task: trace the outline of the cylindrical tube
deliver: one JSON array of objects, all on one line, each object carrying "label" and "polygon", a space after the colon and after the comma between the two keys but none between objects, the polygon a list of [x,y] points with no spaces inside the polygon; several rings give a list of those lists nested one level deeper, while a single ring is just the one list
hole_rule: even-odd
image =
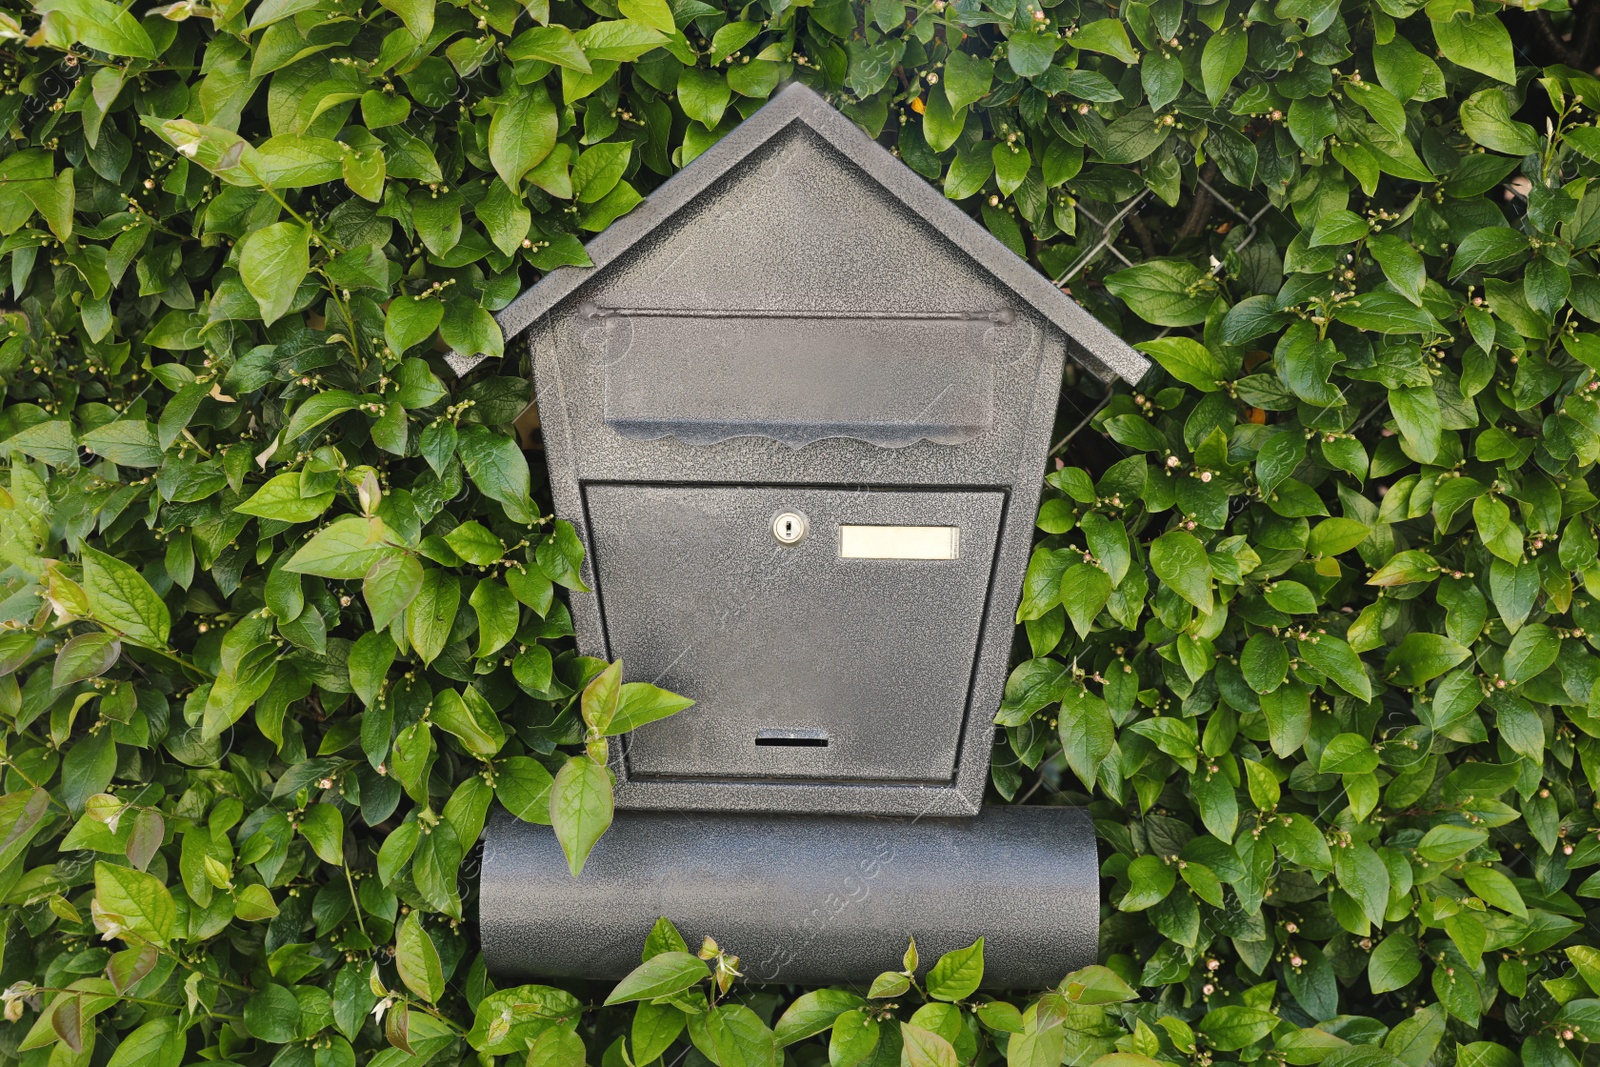
[{"label": "cylindrical tube", "polygon": [[747,980],[763,983],[865,983],[884,970],[899,970],[908,938],[915,937],[924,962],[985,937],[986,988],[1044,987],[1096,959],[1099,915],[1098,859],[1092,824],[1083,810],[1053,807],[993,807],[970,819],[619,812],[577,879],[571,876],[553,831],[501,814],[492,821],[484,846],[479,902],[480,941],[491,973],[508,978],[619,978],[637,966],[645,937],[658,916],[669,917],[694,949],[705,934],[739,957]]}]

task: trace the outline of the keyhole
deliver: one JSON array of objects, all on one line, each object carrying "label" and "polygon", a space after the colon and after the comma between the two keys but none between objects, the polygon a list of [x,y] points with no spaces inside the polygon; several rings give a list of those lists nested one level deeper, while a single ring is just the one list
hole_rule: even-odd
[{"label": "keyhole", "polygon": [[799,543],[806,535],[808,528],[808,520],[802,512],[783,512],[774,518],[772,524],[773,535],[780,544],[792,546]]}]

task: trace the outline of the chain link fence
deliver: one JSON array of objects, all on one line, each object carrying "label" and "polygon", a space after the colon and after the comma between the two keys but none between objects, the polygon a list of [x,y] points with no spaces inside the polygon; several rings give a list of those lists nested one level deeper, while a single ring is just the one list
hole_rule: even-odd
[{"label": "chain link fence", "polygon": [[[1116,208],[1114,212],[1106,216],[1099,215],[1080,201],[1074,206],[1082,227],[1084,221],[1100,231],[1066,270],[1053,279],[1055,286],[1069,291],[1070,283],[1108,253],[1126,268],[1136,264],[1116,246],[1115,241],[1121,235],[1125,221],[1153,194],[1145,189]],[[1252,214],[1223,195],[1205,177],[1198,177],[1196,186],[1210,196],[1217,207],[1231,214],[1237,223],[1246,226],[1245,234],[1234,242],[1231,251],[1237,254],[1249,246],[1258,235],[1260,221],[1276,207],[1268,201]],[[1110,399],[1112,392],[1108,389],[1098,404],[1086,412],[1064,389],[1060,399],[1080,413],[1080,421],[1051,446],[1050,456],[1059,456],[1074,437],[1083,430]],[[1213,260],[1210,271],[1213,276],[1219,275],[1225,267],[1221,260]],[[1170,329],[1163,329],[1158,336],[1166,336]]]}]

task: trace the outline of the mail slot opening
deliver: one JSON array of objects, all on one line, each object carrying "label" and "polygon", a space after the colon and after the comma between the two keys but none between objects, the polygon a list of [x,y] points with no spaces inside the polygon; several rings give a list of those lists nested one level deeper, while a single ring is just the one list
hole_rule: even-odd
[{"label": "mail slot opening", "polygon": [[828,735],[824,731],[766,730],[757,731],[755,745],[762,747],[807,747],[816,748],[827,747],[829,743]]}]

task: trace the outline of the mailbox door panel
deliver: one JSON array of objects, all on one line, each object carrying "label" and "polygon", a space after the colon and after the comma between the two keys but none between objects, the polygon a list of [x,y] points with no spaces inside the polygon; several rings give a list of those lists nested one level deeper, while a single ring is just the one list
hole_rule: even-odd
[{"label": "mailbox door panel", "polygon": [[1002,491],[924,491],[765,487],[701,487],[589,484],[584,491],[595,574],[610,656],[623,659],[625,679],[655,683],[698,701],[685,712],[637,730],[624,743],[629,777],[651,779],[949,782],[954,774],[1006,497]]}]

